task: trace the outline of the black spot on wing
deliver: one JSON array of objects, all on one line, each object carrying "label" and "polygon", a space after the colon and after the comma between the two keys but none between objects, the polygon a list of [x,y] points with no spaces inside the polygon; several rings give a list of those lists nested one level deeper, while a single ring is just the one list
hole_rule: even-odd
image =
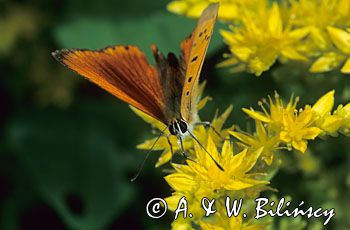
[{"label": "black spot on wing", "polygon": [[195,62],[198,58],[198,56],[196,56],[192,58],[191,62]]}]

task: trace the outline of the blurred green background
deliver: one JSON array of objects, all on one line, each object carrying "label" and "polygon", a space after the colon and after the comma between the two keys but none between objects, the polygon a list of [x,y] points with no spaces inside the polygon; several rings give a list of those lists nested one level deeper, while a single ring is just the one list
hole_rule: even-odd
[{"label": "blurred green background", "polygon": [[[0,136],[0,229],[117,229],[125,225],[130,229],[170,229],[172,214],[157,220],[150,219],[145,212],[146,203],[152,198],[169,196],[171,191],[163,178],[168,165],[155,170],[154,165],[160,153],[154,151],[136,182],[130,182],[144,156],[144,152],[134,148],[137,144],[152,136],[151,128],[134,114],[125,104],[63,67],[50,56],[52,51],[63,48],[86,48],[93,49],[115,44],[132,44],[140,46],[150,56],[150,44],[156,43],[163,52],[173,51],[179,53],[179,42],[192,31],[196,21],[168,13],[165,7],[169,0],[137,1],[108,0],[104,1],[88,0],[65,1],[59,0],[28,0],[8,1],[0,0]],[[221,112],[232,103],[235,109],[227,125],[239,124],[242,129],[253,129],[252,124],[241,111],[242,107],[257,106],[258,100],[277,90],[287,101],[292,93],[301,96],[301,104],[311,103],[331,89],[336,89],[336,104],[350,102],[350,77],[334,73],[310,75],[304,66],[290,64],[286,65],[277,64],[260,78],[247,74],[234,74],[225,69],[218,69],[214,66],[222,60],[222,54],[226,49],[218,32],[219,28],[227,27],[218,22],[202,72],[202,80],[207,79],[208,83],[204,94],[214,98],[200,114],[203,120],[210,120],[218,108]],[[280,152],[284,160],[281,170],[272,181],[272,186],[279,190],[278,196],[290,195],[295,201],[303,200],[310,205],[335,208],[337,214],[327,227],[335,229],[345,229],[349,226],[350,190],[350,139],[340,136],[310,143],[311,150],[301,157],[300,153]],[[318,222],[310,222],[311,228],[321,227]]]}]

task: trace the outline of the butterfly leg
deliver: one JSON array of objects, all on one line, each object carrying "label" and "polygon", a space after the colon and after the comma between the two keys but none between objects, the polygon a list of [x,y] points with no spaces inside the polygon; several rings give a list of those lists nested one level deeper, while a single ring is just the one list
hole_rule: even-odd
[{"label": "butterfly leg", "polygon": [[214,132],[216,134],[223,140],[229,140],[231,139],[227,138],[222,137],[222,136],[211,123],[212,122],[206,121],[204,122],[198,122],[194,124],[195,126],[202,125],[206,127],[210,127]]},{"label": "butterfly leg", "polygon": [[[189,160],[195,162],[193,159],[188,158],[188,157],[185,152],[184,149],[183,142],[181,136],[177,136],[178,140],[178,145],[179,145],[181,149],[181,153],[185,159],[185,160]],[[174,153],[172,145],[169,137],[170,137],[171,134],[167,134],[169,135],[166,135],[167,140],[170,147],[170,149],[172,156],[171,163],[173,163],[173,159]]]},{"label": "butterfly leg", "polygon": [[166,135],[166,138],[169,145],[172,157],[171,158],[171,163],[173,163],[173,158],[174,154],[173,147],[171,143],[170,138],[169,138],[171,134],[167,134],[169,135]]},{"label": "butterfly leg", "polygon": [[181,150],[181,152],[184,158],[187,159],[188,159],[188,158],[184,150],[183,143],[181,136],[178,136],[178,145],[180,146]]},{"label": "butterfly leg", "polygon": [[193,162],[197,162],[196,161],[192,159],[187,156],[185,150],[184,151],[183,141],[182,137],[179,135],[177,136],[178,140],[178,144],[180,147],[181,148],[181,152],[183,156],[185,159],[185,160],[189,160]]}]

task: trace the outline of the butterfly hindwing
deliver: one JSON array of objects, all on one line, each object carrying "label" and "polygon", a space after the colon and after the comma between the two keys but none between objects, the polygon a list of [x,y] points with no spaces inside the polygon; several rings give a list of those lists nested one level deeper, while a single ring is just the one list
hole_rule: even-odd
[{"label": "butterfly hindwing", "polygon": [[180,109],[181,105],[181,97],[183,85],[184,85],[185,75],[184,71],[181,66],[180,61],[174,54],[170,52],[166,57],[161,53],[155,45],[152,45],[152,50],[157,66],[161,80],[161,84],[163,88],[165,102],[166,106],[164,112],[167,119],[168,123],[175,119],[180,119],[181,117]]},{"label": "butterfly hindwing", "polygon": [[182,117],[186,122],[191,123],[196,105],[197,95],[198,80],[205,56],[211,37],[216,19],[218,11],[219,3],[214,3],[216,4],[212,4],[205,9],[200,18],[196,27],[189,38],[185,39],[181,44],[182,54],[182,65],[187,66],[185,67],[186,75],[184,85],[181,98],[181,113]]},{"label": "butterfly hindwing", "polygon": [[120,99],[162,122],[165,123],[166,121],[164,113],[165,107],[163,89],[161,85],[160,77],[158,71],[153,66],[149,65],[145,56],[136,46],[115,46],[113,47],[108,47],[104,49],[96,51],[75,49],[67,49],[54,52],[53,56],[63,64]]}]

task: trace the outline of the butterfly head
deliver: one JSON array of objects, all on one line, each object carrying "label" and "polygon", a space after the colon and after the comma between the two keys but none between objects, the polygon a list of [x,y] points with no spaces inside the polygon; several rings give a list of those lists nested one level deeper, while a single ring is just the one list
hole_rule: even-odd
[{"label": "butterfly head", "polygon": [[182,119],[174,119],[173,122],[172,120],[168,126],[168,127],[170,134],[178,136],[179,135],[185,135],[188,130],[188,124]]}]

